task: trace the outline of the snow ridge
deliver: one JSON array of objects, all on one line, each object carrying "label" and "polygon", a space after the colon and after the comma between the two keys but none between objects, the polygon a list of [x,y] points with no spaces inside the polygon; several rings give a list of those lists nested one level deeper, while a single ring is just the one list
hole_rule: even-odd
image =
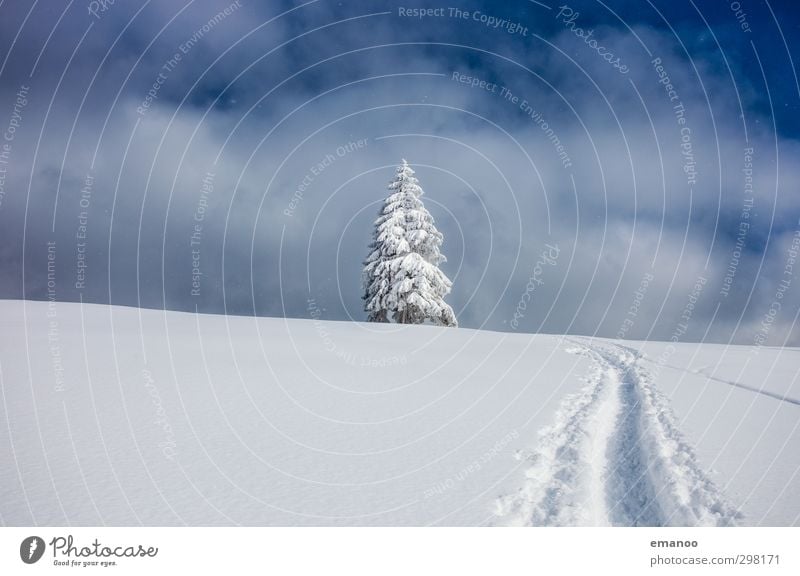
[{"label": "snow ridge", "polygon": [[630,348],[610,343],[602,346],[595,342],[573,341],[578,346],[567,351],[588,356],[593,360],[594,368],[583,391],[564,399],[553,425],[541,431],[537,451],[527,458],[531,461],[523,486],[515,493],[497,499],[495,513],[500,524],[537,526],[602,525],[625,526],[734,526],[742,515],[730,506],[699,465],[693,450],[678,429],[666,399],[652,384],[651,377],[639,363],[640,353]]}]

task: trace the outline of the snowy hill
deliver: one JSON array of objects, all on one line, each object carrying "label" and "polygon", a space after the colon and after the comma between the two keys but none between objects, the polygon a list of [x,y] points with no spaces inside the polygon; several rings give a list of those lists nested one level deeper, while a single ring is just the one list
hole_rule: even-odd
[{"label": "snowy hill", "polygon": [[6,525],[189,524],[327,525],[708,524],[791,525],[800,523],[800,350],[738,347],[710,344],[619,343],[589,338],[495,333],[463,329],[199,315],[96,305],[5,301],[0,303],[0,380],[3,408],[0,414],[0,521]]}]

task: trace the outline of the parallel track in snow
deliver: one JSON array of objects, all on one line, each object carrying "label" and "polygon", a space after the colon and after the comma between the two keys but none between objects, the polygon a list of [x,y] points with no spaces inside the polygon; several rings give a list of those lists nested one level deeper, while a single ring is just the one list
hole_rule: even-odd
[{"label": "parallel track in snow", "polygon": [[497,499],[495,511],[499,524],[545,526],[561,525],[624,526],[734,526],[742,515],[730,506],[699,465],[692,448],[678,430],[666,400],[655,388],[649,375],[639,362],[639,352],[617,344],[574,340],[571,352],[587,356],[593,360],[593,370],[582,392],[566,397],[556,415],[555,424],[541,431],[537,451],[528,457],[530,463],[524,483],[517,492]]}]

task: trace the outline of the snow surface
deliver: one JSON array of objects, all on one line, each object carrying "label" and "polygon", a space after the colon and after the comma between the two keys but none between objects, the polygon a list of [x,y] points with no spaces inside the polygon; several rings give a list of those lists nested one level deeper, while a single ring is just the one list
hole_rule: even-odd
[{"label": "snow surface", "polygon": [[0,301],[0,522],[7,525],[635,525],[797,525],[800,521],[800,350],[716,345],[619,342],[573,336],[511,334],[437,327],[218,316],[63,303]]}]

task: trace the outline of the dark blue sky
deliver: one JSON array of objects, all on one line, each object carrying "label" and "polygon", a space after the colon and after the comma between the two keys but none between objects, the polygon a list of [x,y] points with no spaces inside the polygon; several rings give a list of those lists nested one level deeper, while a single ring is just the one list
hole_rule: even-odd
[{"label": "dark blue sky", "polygon": [[[800,344],[797,324],[800,283],[792,259],[800,229],[798,38],[800,14],[793,2],[666,1],[482,2],[246,2],[130,3],[4,2],[0,7],[0,121],[6,148],[0,148],[0,297],[100,302],[182,310],[308,318],[310,297],[328,320],[365,319],[360,304],[360,270],[377,210],[395,166],[404,156],[417,171],[428,207],[444,235],[445,271],[455,282],[450,301],[462,327],[669,339],[688,314],[678,339]],[[546,246],[558,246],[556,263],[540,265]]]}]

